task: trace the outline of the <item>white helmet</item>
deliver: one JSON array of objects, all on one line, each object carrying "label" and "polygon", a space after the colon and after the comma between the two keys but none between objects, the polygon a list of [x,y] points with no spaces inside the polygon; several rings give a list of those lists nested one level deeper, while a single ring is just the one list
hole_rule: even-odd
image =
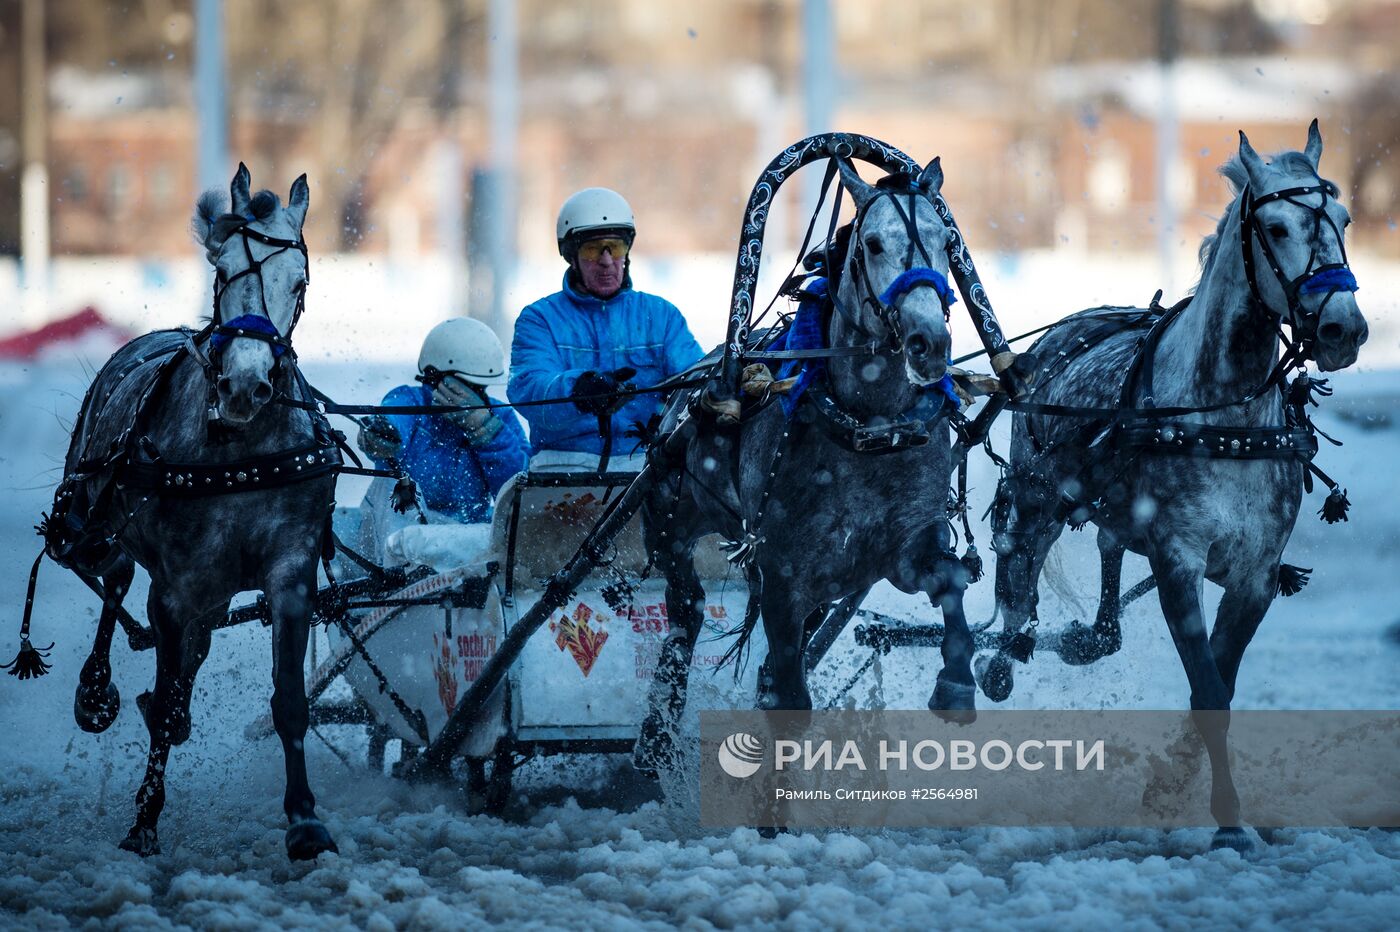
[{"label": "white helmet", "polygon": [[634,216],[629,204],[619,193],[606,188],[594,187],[581,190],[569,197],[564,203],[559,213],[556,226],[556,236],[561,256],[567,258],[566,241],[573,243],[581,242],[582,234],[593,232],[602,233],[614,231],[625,234],[629,241],[635,234]]},{"label": "white helmet", "polygon": [[424,340],[418,360],[419,375],[427,375],[430,368],[440,373],[457,375],[466,381],[480,385],[500,383],[505,375],[505,358],[502,344],[493,330],[482,321],[467,317],[457,317],[442,322],[431,329]]}]

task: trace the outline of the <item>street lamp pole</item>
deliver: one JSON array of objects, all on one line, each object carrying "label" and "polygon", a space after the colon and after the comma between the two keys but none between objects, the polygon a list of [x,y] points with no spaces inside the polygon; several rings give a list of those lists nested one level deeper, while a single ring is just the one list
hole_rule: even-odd
[{"label": "street lamp pole", "polygon": [[41,324],[47,320],[50,241],[48,175],[46,161],[47,120],[44,0],[25,0],[22,8],[21,55],[23,109],[21,195],[21,263],[23,287],[23,317],[28,327]]},{"label": "street lamp pole", "polygon": [[198,122],[197,143],[197,183],[200,190],[227,185],[230,175],[228,161],[228,116],[223,13],[223,0],[195,0],[194,95]]}]

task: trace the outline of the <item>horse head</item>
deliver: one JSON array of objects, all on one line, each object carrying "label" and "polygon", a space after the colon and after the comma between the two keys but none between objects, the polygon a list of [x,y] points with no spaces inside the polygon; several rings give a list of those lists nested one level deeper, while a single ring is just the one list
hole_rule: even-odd
[{"label": "horse head", "polygon": [[250,195],[250,172],[241,162],[231,185],[231,209],[225,213],[223,198],[217,191],[206,192],[199,200],[194,221],[195,231],[215,272],[214,297],[210,348],[219,418],[235,426],[251,421],[273,396],[272,375],[282,356],[291,352],[291,335],[302,311],[310,271],[302,233],[309,201],[309,190],[304,173],[292,184],[288,204],[284,208],[275,194],[266,190]]},{"label": "horse head", "polygon": [[1291,322],[1296,337],[1312,344],[1313,355],[1322,371],[1342,369],[1353,364],[1368,335],[1368,326],[1355,301],[1356,282],[1347,263],[1343,234],[1351,218],[1338,199],[1338,187],[1317,174],[1323,143],[1316,120],[1312,121],[1304,151],[1281,152],[1265,163],[1241,131],[1238,161],[1247,184],[1239,196],[1242,246],[1246,273],[1253,295],[1269,312]]},{"label": "horse head", "polygon": [[948,308],[955,299],[947,281],[948,267],[947,246],[951,233],[933,206],[944,177],[937,157],[916,178],[905,175],[888,176],[875,186],[866,183],[846,161],[838,162],[844,184],[857,208],[843,275],[843,290],[855,297],[855,307],[841,310],[846,323],[902,353],[909,381],[925,386],[943,378],[948,362],[951,338],[948,323]]}]

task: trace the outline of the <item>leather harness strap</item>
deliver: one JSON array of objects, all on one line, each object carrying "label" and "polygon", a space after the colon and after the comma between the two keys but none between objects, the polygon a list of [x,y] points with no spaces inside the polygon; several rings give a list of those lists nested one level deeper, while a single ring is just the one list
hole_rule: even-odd
[{"label": "leather harness strap", "polygon": [[[120,487],[153,491],[163,496],[182,498],[197,498],[283,486],[340,471],[343,466],[340,450],[335,443],[309,445],[271,455],[223,463],[169,463],[155,455],[151,461],[131,461],[119,470],[118,481]],[[155,451],[148,441],[142,447],[149,453]]]}]

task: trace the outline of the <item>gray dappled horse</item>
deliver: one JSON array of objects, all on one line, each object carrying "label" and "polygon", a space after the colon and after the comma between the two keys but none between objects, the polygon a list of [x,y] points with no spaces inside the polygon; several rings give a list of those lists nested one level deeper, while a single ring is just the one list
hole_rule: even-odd
[{"label": "gray dappled horse", "polygon": [[[1316,447],[1310,427],[1288,408],[1281,386],[1280,323],[1290,324],[1301,351],[1329,372],[1352,365],[1367,334],[1346,263],[1342,231],[1349,221],[1335,185],[1316,174],[1323,143],[1314,120],[1304,152],[1278,153],[1266,164],[1241,132],[1238,156],[1221,169],[1238,194],[1202,248],[1203,276],[1188,305],[1152,330],[1122,323],[1135,309],[1089,310],[1066,319],[1037,341],[1030,352],[1061,367],[1039,380],[1033,403],[1112,409],[1188,408],[1190,413],[1121,430],[1118,445],[1103,421],[1020,411],[1014,416],[1009,469],[998,491],[994,520],[998,607],[1009,633],[1019,632],[1033,615],[1042,563],[1066,522],[1095,521],[1102,561],[1102,597],[1094,626],[1072,625],[1060,651],[1071,662],[1089,662],[1119,649],[1119,577],[1125,549],[1147,556],[1158,588],[1161,606],[1190,683],[1192,710],[1229,710],[1243,654],[1280,587],[1280,558],[1297,518],[1308,460],[1291,452]],[[1247,846],[1225,754],[1225,716],[1221,728],[1202,728],[1213,770],[1212,813],[1220,826],[1216,845]],[[1010,664],[1003,654],[979,676],[993,699],[1010,693]],[[1202,601],[1203,578],[1224,588],[1213,629],[1207,630]]]},{"label": "gray dappled horse", "polygon": [[338,453],[325,425],[306,411],[270,402],[276,393],[307,399],[290,343],[309,279],[302,231],[310,198],[304,174],[293,183],[286,208],[267,190],[250,196],[248,170],[241,164],[231,186],[232,209],[225,214],[220,194],[208,191],[198,202],[193,228],[216,272],[212,324],[198,333],[183,329],[148,332],[117,351],[97,375],[80,409],[49,533],[49,551],[63,564],[101,582],[105,602],[91,654],[83,667],[75,700],[75,718],[86,731],[103,732],[116,717],[120,703],[107,658],[118,612],[138,562],[150,575],[147,615],[156,640],[156,687],[138,700],[150,733],[149,757],[134,824],[120,846],[146,856],[158,852],[157,822],[165,800],[164,777],[170,749],[189,738],[191,696],[196,675],[209,650],[213,625],[226,615],[232,596],[247,589],[264,592],[272,628],[273,717],[286,757],[287,850],[292,858],[311,858],[336,846],[315,813],[302,747],[308,723],[303,666],[317,584],[316,568],[333,499]]},{"label": "gray dappled horse", "polygon": [[[825,381],[817,380],[788,419],[777,402],[745,414],[736,434],[703,424],[676,468],[659,483],[642,509],[647,545],[667,583],[666,598],[672,628],[659,660],[636,754],[639,766],[651,770],[669,755],[676,723],[683,708],[693,647],[701,629],[705,595],[692,560],[697,539],[714,532],[751,549],[750,586],[756,586],[769,652],[757,699],[760,709],[811,709],[803,662],[805,621],[831,603],[886,578],[906,593],[923,592],[942,610],[948,634],[930,707],[968,716],[974,708],[973,643],[961,606],[968,573],[951,552],[947,502],[952,467],[948,407],[930,403],[925,389],[945,376],[950,343],[946,283],[889,296],[898,279],[945,277],[949,233],[930,201],[943,182],[937,159],[916,178],[889,175],[878,188],[867,184],[843,161],[840,170],[857,210],[845,254],[831,260],[842,272],[834,286],[838,307],[825,328],[826,345],[839,348],[878,345],[873,355],[827,358]],[[929,431],[927,444],[873,454],[851,449],[851,425],[889,425],[916,419]],[[684,393],[673,398],[663,418],[662,435],[673,429],[690,400]]]}]

